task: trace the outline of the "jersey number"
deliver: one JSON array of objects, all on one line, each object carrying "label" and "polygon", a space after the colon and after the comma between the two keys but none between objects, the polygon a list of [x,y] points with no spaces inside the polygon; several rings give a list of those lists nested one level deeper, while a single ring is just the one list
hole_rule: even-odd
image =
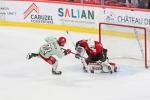
[{"label": "jersey number", "polygon": [[45,44],[47,45],[43,45],[43,50],[44,56],[48,51],[49,53],[52,49],[50,45],[51,44]]}]

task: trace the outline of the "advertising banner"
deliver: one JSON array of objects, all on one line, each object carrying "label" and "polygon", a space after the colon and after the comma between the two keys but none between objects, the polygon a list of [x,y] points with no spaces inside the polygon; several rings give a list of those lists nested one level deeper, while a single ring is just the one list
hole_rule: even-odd
[{"label": "advertising banner", "polygon": [[[102,9],[85,6],[86,7],[81,6],[64,4],[45,3],[39,2],[32,2],[14,1],[5,1],[4,0],[5,4],[0,6],[5,10],[0,11],[0,15],[2,15],[4,12],[6,21],[10,21],[25,22],[29,22],[45,24],[49,24],[66,25],[83,27],[88,27],[93,28],[97,27],[97,22],[99,22],[99,19],[102,19],[102,13],[103,13]],[[7,15],[6,13],[7,11]]]},{"label": "advertising banner", "polygon": [[150,25],[150,12],[134,11],[129,10],[125,10],[119,9],[120,10],[116,9],[105,9],[104,12],[104,20],[105,18],[104,22],[113,23],[120,24],[131,25],[136,26],[140,26],[149,27]]},{"label": "advertising banner", "polygon": [[64,4],[54,3],[46,2],[18,1],[1,1],[0,6],[0,20],[4,21],[19,22],[27,22],[44,24],[63,25],[75,27],[92,28],[98,29],[100,27],[98,27],[100,22],[106,22],[110,23],[131,25],[138,26],[150,27],[150,12],[134,11],[122,9],[103,8],[99,7],[87,6],[78,5]]}]

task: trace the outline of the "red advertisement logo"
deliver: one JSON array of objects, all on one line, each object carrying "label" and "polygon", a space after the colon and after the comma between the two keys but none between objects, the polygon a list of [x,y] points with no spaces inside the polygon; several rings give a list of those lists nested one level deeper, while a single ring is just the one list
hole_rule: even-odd
[{"label": "red advertisement logo", "polygon": [[25,19],[34,11],[37,13],[39,13],[39,9],[33,2],[33,4],[28,7],[28,8],[24,13],[24,19]]}]

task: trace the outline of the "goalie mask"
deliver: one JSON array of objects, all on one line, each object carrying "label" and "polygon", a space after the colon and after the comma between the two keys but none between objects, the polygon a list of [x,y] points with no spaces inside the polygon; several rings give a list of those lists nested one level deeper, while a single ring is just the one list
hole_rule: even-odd
[{"label": "goalie mask", "polygon": [[64,37],[59,37],[58,42],[58,43],[60,46],[64,46],[66,43],[66,38]]}]

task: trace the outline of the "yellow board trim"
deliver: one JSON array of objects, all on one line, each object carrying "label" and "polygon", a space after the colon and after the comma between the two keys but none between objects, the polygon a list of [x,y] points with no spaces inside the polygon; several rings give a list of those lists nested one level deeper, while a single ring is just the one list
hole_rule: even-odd
[{"label": "yellow board trim", "polygon": [[[0,26],[6,26],[21,27],[26,27],[37,28],[44,29],[59,30],[66,30],[75,32],[79,32],[84,33],[97,35],[99,34],[99,30],[94,28],[86,28],[74,26],[61,25],[47,24],[32,23],[30,22],[12,22],[0,21]],[[105,35],[114,36],[128,38],[135,38],[135,35],[132,33],[125,32],[121,32],[106,30],[102,30],[102,34]],[[139,36],[142,38],[143,38],[143,36]]]},{"label": "yellow board trim", "polygon": [[54,24],[56,25],[52,24],[41,24],[37,23],[25,22],[6,22],[2,21],[1,23],[0,21],[0,26],[8,26],[19,27],[17,26],[22,27],[30,27],[35,28],[46,29],[61,30],[65,30],[77,32],[88,33],[93,34],[97,34],[98,30],[93,28],[86,28],[74,26],[60,25],[58,25]]}]

